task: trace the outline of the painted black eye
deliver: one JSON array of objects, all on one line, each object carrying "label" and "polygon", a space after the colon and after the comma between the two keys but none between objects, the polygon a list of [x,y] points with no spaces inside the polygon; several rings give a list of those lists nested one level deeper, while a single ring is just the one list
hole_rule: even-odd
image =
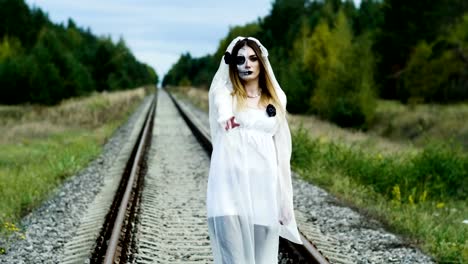
[{"label": "painted black eye", "polygon": [[237,56],[236,59],[236,64],[239,65],[243,65],[245,63],[245,59],[246,60],[244,56]]}]

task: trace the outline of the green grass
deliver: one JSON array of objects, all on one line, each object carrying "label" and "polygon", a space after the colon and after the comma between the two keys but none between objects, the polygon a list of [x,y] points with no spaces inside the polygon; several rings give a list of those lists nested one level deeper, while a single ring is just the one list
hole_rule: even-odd
[{"label": "green grass", "polygon": [[54,107],[28,106],[0,106],[0,131],[3,136],[0,142],[0,239],[0,254],[4,253],[9,243],[9,235],[16,234],[20,239],[23,235],[17,227],[21,218],[49,198],[64,180],[75,174],[86,166],[101,153],[102,147],[118,126],[122,124],[140,103],[146,94],[143,88],[138,90],[109,93],[96,94],[91,97],[70,99]]},{"label": "green grass", "polygon": [[59,185],[62,181],[80,170],[90,161],[96,157],[100,152],[103,141],[110,133],[115,124],[107,126],[105,129],[99,129],[92,132],[86,131],[69,131],[57,134],[45,139],[39,139],[25,140],[18,144],[2,145],[2,151],[0,155],[0,222],[17,222],[20,217],[29,212],[43,201],[53,189]]},{"label": "green grass", "polygon": [[443,144],[430,145],[417,153],[369,154],[359,145],[345,145],[319,138],[313,139],[304,129],[300,128],[293,132],[293,145],[292,166],[303,178],[321,186],[348,203],[366,213],[381,220],[391,230],[402,234],[435,257],[441,263],[468,263],[468,225],[462,223],[468,216],[468,209],[466,205],[466,180],[468,159],[464,153]]}]

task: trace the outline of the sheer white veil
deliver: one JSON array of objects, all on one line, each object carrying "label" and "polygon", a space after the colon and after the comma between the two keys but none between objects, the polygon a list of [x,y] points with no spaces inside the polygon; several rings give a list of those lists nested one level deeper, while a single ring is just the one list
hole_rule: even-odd
[{"label": "sheer white veil", "polygon": [[[283,116],[280,117],[279,127],[277,132],[274,136],[278,165],[278,177],[277,204],[279,208],[279,220],[283,223],[280,227],[280,236],[281,236],[295,243],[302,244],[295,219],[293,205],[293,195],[290,164],[291,153],[292,149],[291,136],[288,124],[286,120],[286,96],[284,92],[281,88],[274,74],[268,58],[268,51],[256,38],[250,37],[246,38],[252,40],[259,45],[264,62],[265,70],[273,85],[281,104]],[[225,61],[225,55],[230,56],[235,45],[246,37],[238,36],[228,46],[225,54],[221,60],[220,64],[211,84],[209,92],[209,118],[212,142],[217,142],[217,137],[224,132],[225,122],[234,115],[233,96],[231,96],[233,88],[229,75],[229,66]]]}]

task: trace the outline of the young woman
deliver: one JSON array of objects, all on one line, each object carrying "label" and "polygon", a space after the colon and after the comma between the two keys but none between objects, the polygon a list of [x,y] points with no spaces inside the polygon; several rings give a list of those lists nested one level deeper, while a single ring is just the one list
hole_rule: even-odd
[{"label": "young woman", "polygon": [[207,192],[207,211],[209,232],[215,263],[246,264],[268,264],[277,263],[279,235],[295,243],[302,244],[297,228],[293,208],[293,199],[290,169],[291,138],[286,116],[286,97],[275,77],[268,59],[268,52],[257,39],[250,37],[238,37],[230,43],[211,84],[209,95],[209,109],[211,134],[213,145]]}]

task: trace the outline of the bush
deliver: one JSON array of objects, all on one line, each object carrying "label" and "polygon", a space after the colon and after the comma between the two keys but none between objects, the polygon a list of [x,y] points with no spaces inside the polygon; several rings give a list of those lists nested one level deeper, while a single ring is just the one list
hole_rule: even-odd
[{"label": "bush", "polygon": [[467,194],[468,190],[468,181],[466,181],[466,175],[468,175],[468,158],[461,148],[448,143],[431,143],[423,149],[423,151],[412,160],[411,171],[412,181],[415,186],[418,185],[425,189],[432,195],[441,199],[454,198],[464,200],[468,198]]},{"label": "bush", "polygon": [[400,99],[404,102],[408,101],[449,103],[468,99],[468,92],[466,88],[468,84],[468,54],[467,50],[468,42],[468,35],[466,29],[468,26],[468,14],[461,19],[459,23],[449,30],[449,34],[445,34],[429,44],[424,41],[420,42],[414,49],[407,65],[402,75],[403,82],[399,94]]},{"label": "bush", "polygon": [[373,117],[376,105],[375,100],[375,95],[373,91],[373,61],[370,49],[371,45],[370,37],[365,35],[356,40],[352,41],[352,33],[348,22],[343,12],[339,12],[335,27],[330,33],[325,22],[318,26],[312,37],[322,41],[323,45],[314,48],[315,52],[311,51],[312,60],[315,65],[310,67],[318,72],[318,76],[317,86],[311,101],[311,107],[321,116],[343,127],[360,127],[364,128],[369,124]]},{"label": "bush", "polygon": [[[428,102],[439,102],[446,103],[452,101],[458,101],[464,98],[468,98],[468,93],[459,90],[453,82],[461,76],[464,67],[463,63],[459,60],[451,50],[445,50],[438,52],[433,51],[434,44],[430,45],[423,41],[415,48],[406,68],[403,74],[403,87],[404,92],[400,91],[399,96],[403,102],[410,101],[408,102],[417,101],[421,103]],[[439,45],[445,45],[442,40]]]},{"label": "bush", "polygon": [[286,65],[278,65],[277,69],[279,70],[275,72],[280,74],[280,76],[277,76],[279,82],[286,94],[288,99],[287,106],[287,110],[292,113],[305,113],[310,111],[309,99],[312,93],[313,76],[307,72],[301,67],[300,62],[294,61]]},{"label": "bush", "polygon": [[331,171],[335,170],[354,179],[363,184],[371,187],[377,192],[391,199],[395,198],[397,189],[398,202],[417,202],[422,199],[430,199],[434,201],[453,200],[467,200],[468,183],[465,178],[468,173],[468,156],[458,148],[446,143],[433,143],[428,145],[419,153],[412,155],[407,154],[379,155],[371,154],[360,148],[338,144],[333,142],[325,142],[319,139],[310,139],[307,133],[303,128],[293,132],[293,142],[292,165],[296,168],[308,170],[312,168],[320,167]]}]

